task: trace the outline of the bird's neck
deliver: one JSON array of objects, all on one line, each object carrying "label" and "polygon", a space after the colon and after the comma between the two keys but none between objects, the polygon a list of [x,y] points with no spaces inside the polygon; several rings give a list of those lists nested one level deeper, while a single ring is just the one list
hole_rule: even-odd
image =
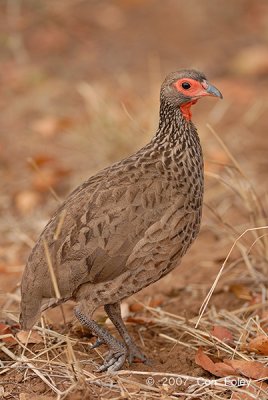
[{"label": "bird's neck", "polygon": [[197,131],[193,123],[184,116],[179,107],[175,107],[167,103],[162,102],[160,108],[160,117],[158,130],[150,145],[153,154],[160,158],[164,167],[163,174],[167,175],[168,179],[172,179],[177,183],[178,191],[188,193],[190,199],[194,198],[198,203],[202,197],[203,189],[203,159],[201,146]]},{"label": "bird's neck", "polygon": [[159,126],[153,141],[158,148],[173,148],[180,152],[185,150],[188,147],[194,147],[199,148],[200,146],[199,138],[195,127],[193,123],[184,116],[179,106],[175,106],[162,99],[160,106]]}]

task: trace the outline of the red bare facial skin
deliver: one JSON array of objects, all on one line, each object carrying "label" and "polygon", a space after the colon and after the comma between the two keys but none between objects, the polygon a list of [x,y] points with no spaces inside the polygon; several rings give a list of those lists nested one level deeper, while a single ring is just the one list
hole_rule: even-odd
[{"label": "red bare facial skin", "polygon": [[[194,98],[190,101],[180,106],[181,111],[183,115],[188,121],[191,120],[192,115],[191,110],[191,106],[197,102],[200,97],[207,96],[211,96],[212,94],[208,92],[207,93],[208,84],[205,80],[201,82],[188,78],[183,78],[185,79],[180,79],[174,84],[177,90],[185,95],[185,96]],[[182,84],[187,83],[190,85],[189,89],[184,89],[182,85]]]}]

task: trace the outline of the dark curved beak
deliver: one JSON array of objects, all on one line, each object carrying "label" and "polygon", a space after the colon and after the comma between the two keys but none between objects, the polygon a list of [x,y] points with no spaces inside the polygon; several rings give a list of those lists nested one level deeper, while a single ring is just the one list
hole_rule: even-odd
[{"label": "dark curved beak", "polygon": [[220,91],[214,86],[210,84],[209,83],[206,89],[205,89],[208,95],[209,95],[221,98],[222,99],[223,97]]}]

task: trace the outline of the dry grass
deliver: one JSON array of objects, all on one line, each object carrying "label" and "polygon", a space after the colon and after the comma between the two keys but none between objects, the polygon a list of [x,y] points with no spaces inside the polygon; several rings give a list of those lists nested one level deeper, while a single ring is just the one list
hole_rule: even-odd
[{"label": "dry grass", "polygon": [[[47,327],[43,319],[41,326],[34,327],[41,335],[43,339],[42,345],[34,348],[17,340],[17,346],[9,348],[3,342],[0,348],[10,361],[2,361],[1,375],[11,374],[15,370],[23,373],[24,383],[31,379],[34,375],[41,379],[45,384],[59,399],[63,399],[70,393],[90,386],[93,395],[98,389],[100,398],[108,398],[115,399],[124,396],[131,399],[146,398],[165,398],[175,399],[179,397],[183,397],[188,399],[201,398],[213,399],[218,398],[230,398],[230,392],[248,393],[251,399],[263,398],[259,393],[257,397],[247,390],[247,387],[227,386],[226,382],[233,378],[206,378],[169,373],[132,371],[121,371],[114,375],[102,374],[90,372],[98,367],[93,358],[89,356],[85,346],[87,344],[66,334],[61,334]],[[212,308],[204,314],[197,329],[198,316],[189,320],[183,317],[166,312],[158,308],[146,307],[146,318],[154,326],[160,337],[169,342],[197,350],[201,346],[205,348],[208,354],[224,358],[242,360],[257,360],[263,364],[267,364],[267,358],[261,355],[249,354],[246,350],[246,342],[258,334],[267,332],[268,323],[260,318],[259,310],[267,309],[268,301],[263,301],[252,306],[247,306],[229,312]],[[231,346],[211,335],[211,330],[214,325],[225,326],[233,335],[235,344]],[[8,319],[18,322],[14,314],[7,313]],[[142,384],[136,377],[142,377],[147,384]],[[246,379],[247,383],[254,385],[254,380]],[[150,386],[152,378],[156,383]]]}]

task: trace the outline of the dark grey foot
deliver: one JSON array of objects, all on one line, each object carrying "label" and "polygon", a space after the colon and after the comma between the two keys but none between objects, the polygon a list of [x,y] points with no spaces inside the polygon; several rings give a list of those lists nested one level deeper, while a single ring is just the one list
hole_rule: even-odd
[{"label": "dark grey foot", "polygon": [[125,362],[127,357],[127,349],[123,346],[121,347],[121,342],[118,342],[121,348],[119,350],[117,351],[111,350],[105,360],[104,364],[97,370],[97,372],[101,372],[106,371],[111,372],[115,372],[121,369]]},{"label": "dark grey foot", "polygon": [[126,359],[127,355],[127,349],[125,345],[124,345],[110,334],[106,329],[100,326],[93,320],[88,319],[78,308],[75,308],[74,313],[77,318],[81,324],[87,326],[98,338],[97,342],[101,342],[107,344],[110,350],[107,358],[102,366],[97,370],[100,372],[106,371],[110,372],[114,372],[119,370],[123,365]]},{"label": "dark grey foot", "polygon": [[126,346],[128,350],[128,360],[130,365],[133,362],[141,362],[146,363],[147,361],[146,357],[137,346],[129,334],[126,328],[122,319],[120,306],[119,302],[112,304],[106,304],[104,307],[107,314],[117,329],[123,339]]},{"label": "dark grey foot", "polygon": [[128,348],[128,360],[129,364],[132,364],[134,362],[138,362],[145,363],[147,362],[147,358],[146,357],[136,345],[132,342],[131,344],[127,344]]}]

